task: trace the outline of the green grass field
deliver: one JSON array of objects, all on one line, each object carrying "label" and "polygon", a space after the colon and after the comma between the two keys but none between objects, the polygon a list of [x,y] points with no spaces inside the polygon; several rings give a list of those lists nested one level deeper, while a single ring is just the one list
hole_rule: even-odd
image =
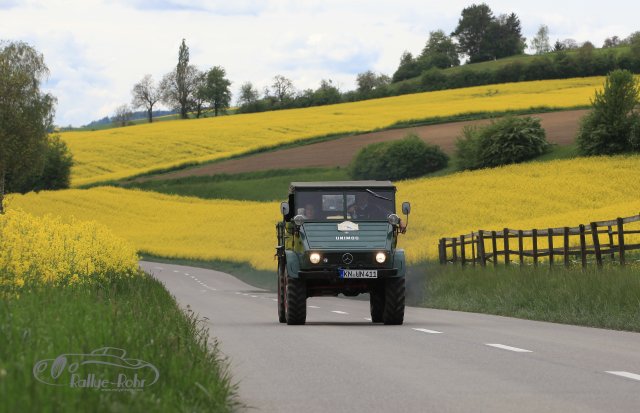
[{"label": "green grass field", "polygon": [[542,267],[506,268],[488,268],[484,269],[468,267],[431,265],[428,271],[424,306],[433,308],[484,313],[569,324],[633,331],[640,331],[640,262],[625,267],[607,266],[599,271],[595,265],[583,271],[578,268],[567,269],[561,268],[550,269]]},{"label": "green grass field", "polygon": [[[62,288],[46,288],[20,292],[19,296],[11,295],[0,300],[0,412],[151,412],[164,411],[187,412],[211,411],[222,412],[234,410],[238,405],[235,388],[215,345],[208,342],[208,334],[203,323],[192,313],[184,313],[160,283],[145,275],[127,280],[118,280],[109,285],[86,285]],[[78,353],[85,354],[103,347],[113,347],[125,350],[128,358],[143,360],[155,366],[159,374],[157,382],[134,391],[106,391],[93,388],[71,388],[73,377],[69,371]],[[63,354],[68,356],[58,358],[51,368],[42,371],[43,378],[51,379],[60,373],[61,386],[45,384],[35,379],[33,370],[37,360],[54,359]],[[114,379],[113,366],[93,365],[89,371],[98,378],[105,377]],[[133,373],[125,370],[129,380]]]}]

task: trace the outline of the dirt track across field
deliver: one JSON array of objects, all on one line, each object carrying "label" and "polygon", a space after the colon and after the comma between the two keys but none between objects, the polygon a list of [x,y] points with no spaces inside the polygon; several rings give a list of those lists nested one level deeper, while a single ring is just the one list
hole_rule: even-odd
[{"label": "dirt track across field", "polygon": [[[489,120],[476,120],[401,129],[388,130],[352,136],[329,141],[257,154],[249,156],[200,166],[139,179],[139,180],[160,179],[172,179],[190,176],[200,176],[226,173],[230,174],[275,169],[288,169],[314,167],[346,167],[362,147],[377,142],[398,140],[410,133],[414,133],[427,142],[438,145],[449,154],[453,152],[456,139],[465,125],[486,124]],[[564,145],[574,143],[580,120],[588,110],[576,110],[538,114],[533,116],[540,118],[549,142]]]}]

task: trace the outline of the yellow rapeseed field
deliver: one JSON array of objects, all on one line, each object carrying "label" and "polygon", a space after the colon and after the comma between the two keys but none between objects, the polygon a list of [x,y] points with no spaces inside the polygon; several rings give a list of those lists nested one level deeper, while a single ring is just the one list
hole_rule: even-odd
[{"label": "yellow rapeseed field", "polygon": [[[12,288],[45,284],[50,285],[66,285],[84,282],[88,280],[102,280],[111,276],[128,276],[136,273],[138,258],[135,249],[129,242],[114,236],[106,226],[92,222],[81,222],[67,218],[65,223],[61,218],[48,215],[36,217],[23,211],[10,209],[5,215],[0,215],[0,287]],[[49,211],[55,213],[59,211]]]},{"label": "yellow rapeseed field", "polygon": [[[411,201],[413,210],[409,222],[409,232],[400,240],[400,246],[406,249],[410,262],[437,259],[437,241],[440,237],[459,235],[476,229],[499,230],[505,227],[521,229],[573,226],[591,221],[634,215],[640,212],[640,181],[637,176],[640,165],[640,155],[590,158],[513,165],[500,168],[458,173],[448,176],[407,181],[398,183],[398,204],[404,200]],[[215,200],[206,200],[100,186],[89,190],[70,190],[10,196],[10,208],[20,207],[36,215],[51,213],[82,219],[95,219],[110,227],[114,233],[131,241],[139,250],[166,256],[250,262],[255,268],[270,269],[274,268],[275,224],[278,218],[278,203],[268,203]]]},{"label": "yellow rapeseed field", "polygon": [[72,171],[72,182],[74,186],[108,180],[118,179],[162,168],[223,158],[274,145],[330,134],[371,130],[388,126],[398,121],[475,112],[513,110],[544,106],[561,108],[588,104],[596,89],[602,85],[604,77],[583,78],[514,83],[415,94],[327,106],[182,121],[173,121],[96,131],[62,133],[62,138],[70,147],[76,163]]}]

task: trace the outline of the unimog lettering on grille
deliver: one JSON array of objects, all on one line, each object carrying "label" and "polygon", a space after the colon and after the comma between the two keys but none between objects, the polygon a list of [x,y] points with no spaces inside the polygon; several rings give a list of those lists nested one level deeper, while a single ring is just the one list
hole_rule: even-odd
[{"label": "unimog lettering on grille", "polygon": [[404,317],[405,295],[405,261],[404,250],[396,248],[399,235],[405,233],[411,205],[407,202],[402,203],[402,213],[407,217],[404,222],[396,213],[395,197],[396,189],[390,181],[341,181],[337,182],[293,182],[290,186],[288,201],[281,204],[282,221],[276,225],[278,244],[276,248],[278,263],[278,318],[281,323],[294,324],[304,324],[306,320],[306,300],[310,297],[342,294],[346,296],[354,296],[367,292],[370,296],[371,319],[373,323],[402,324]]}]

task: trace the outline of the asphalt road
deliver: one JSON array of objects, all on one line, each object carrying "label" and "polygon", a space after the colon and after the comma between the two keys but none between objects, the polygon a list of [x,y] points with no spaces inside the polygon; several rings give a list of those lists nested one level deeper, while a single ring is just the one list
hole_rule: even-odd
[{"label": "asphalt road", "polygon": [[368,302],[338,298],[310,298],[306,326],[289,326],[278,323],[275,295],[252,287],[225,273],[189,267],[143,262],[141,267],[162,281],[183,307],[187,306],[206,319],[212,335],[218,338],[222,352],[229,358],[233,378],[239,385],[240,399],[254,412],[533,412],[640,412],[640,334],[571,326],[477,314],[407,307],[404,326],[387,326],[370,324]]}]

